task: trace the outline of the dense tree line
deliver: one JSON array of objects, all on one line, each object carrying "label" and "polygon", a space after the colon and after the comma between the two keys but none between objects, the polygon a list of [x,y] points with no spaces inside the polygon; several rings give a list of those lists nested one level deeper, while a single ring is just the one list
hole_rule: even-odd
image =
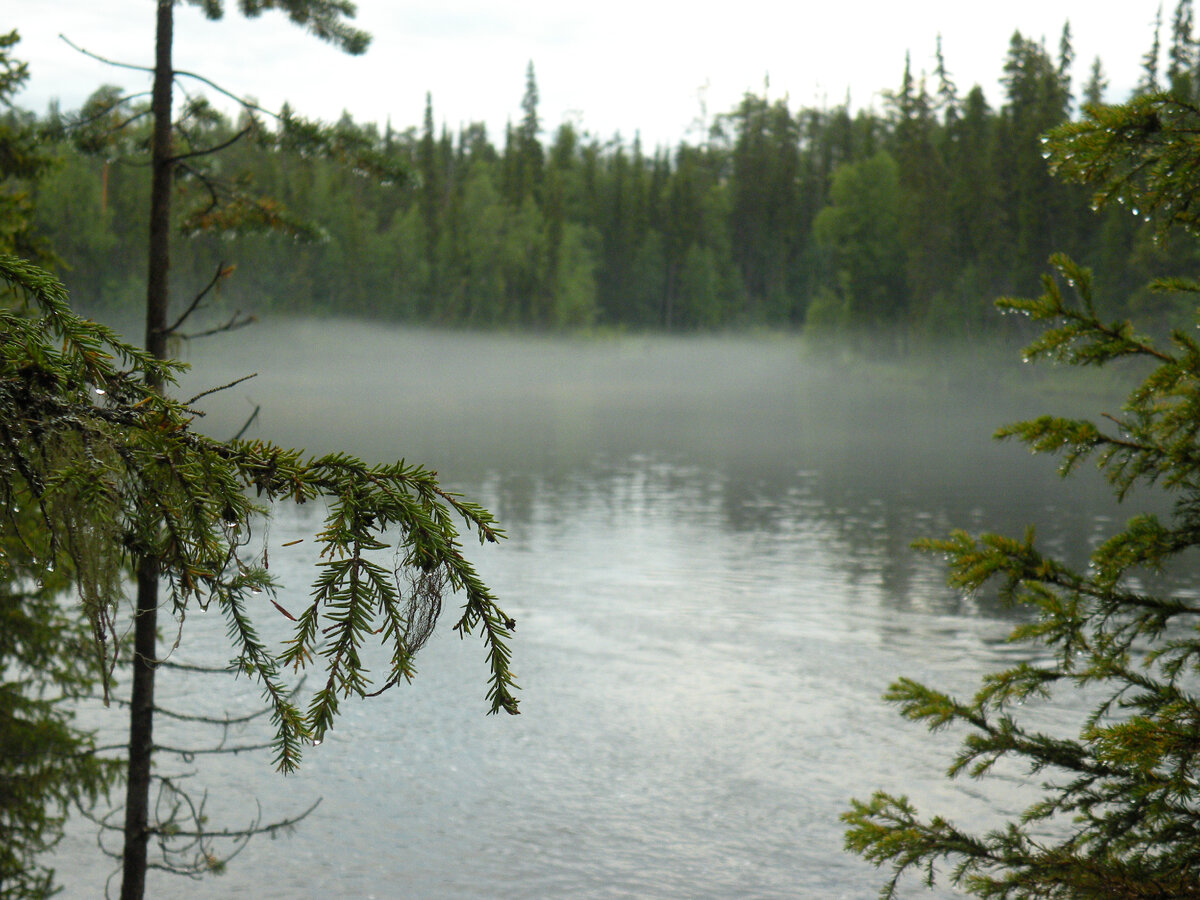
[{"label": "dense tree line", "polygon": [[[689,329],[755,325],[836,329],[879,328],[901,336],[976,335],[1000,328],[989,307],[996,295],[1034,293],[1049,253],[1062,249],[1093,269],[1105,294],[1144,314],[1151,301],[1138,285],[1189,260],[1193,249],[1155,240],[1141,218],[1119,208],[1093,212],[1086,189],[1053,179],[1040,137],[1086,104],[1104,100],[1104,69],[1095,60],[1077,96],[1072,89],[1074,57],[1068,25],[1054,50],[1016,32],[1003,61],[1001,104],[993,107],[978,86],[960,93],[937,45],[933,73],[916,72],[909,62],[881,110],[791,107],[787,99],[749,93],[698,141],[649,151],[639,141],[601,140],[567,123],[547,135],[539,118],[537,81],[529,66],[519,122],[509,125],[498,147],[481,124],[440,130],[429,98],[421,126],[401,131],[344,118],[336,127],[408,170],[398,184],[363,177],[295,142],[239,140],[222,156],[222,177],[259,197],[255,222],[268,210],[272,228],[255,234],[245,221],[204,222],[203,209],[178,224],[194,236],[176,251],[176,269],[202,283],[219,262],[239,266],[224,292],[229,303],[267,309],[367,316],[440,325],[554,327],[589,326]],[[37,188],[38,222],[66,263],[63,277],[86,309],[132,308],[141,291],[146,178],[137,153],[145,144],[129,106],[115,122],[114,90],[102,87],[76,114],[47,113],[44,127],[73,122],[58,148],[63,161]],[[1165,88],[1188,100],[1200,93],[1190,0],[1181,0],[1165,34],[1154,33],[1143,62],[1142,94]],[[246,126],[210,110],[193,120],[209,145],[232,137]],[[234,254],[226,238],[240,237]]]}]

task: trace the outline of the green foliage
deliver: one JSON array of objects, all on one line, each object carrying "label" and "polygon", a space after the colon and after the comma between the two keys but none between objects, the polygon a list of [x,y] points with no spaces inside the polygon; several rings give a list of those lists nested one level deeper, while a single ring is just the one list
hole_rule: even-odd
[{"label": "green foliage", "polygon": [[1191,142],[1200,119],[1200,106],[1171,94],[1156,93],[1139,96],[1123,106],[1091,107],[1086,118],[1064,127],[1057,136],[1062,148],[1051,161],[1054,171],[1063,177],[1099,185],[1092,201],[1098,206],[1113,202],[1126,206],[1134,216],[1152,217],[1160,235],[1165,235],[1170,228],[1179,224],[1194,232],[1200,224],[1200,202],[1195,189],[1200,176],[1200,165]]},{"label": "green foliage", "polygon": [[900,239],[901,200],[898,165],[889,153],[881,151],[868,160],[841,167],[834,175],[829,204],[814,221],[814,236],[830,261],[837,302],[841,309],[836,320],[850,327],[897,320],[902,316],[906,302],[905,273],[905,249]]},{"label": "green foliage", "polygon": [[[355,16],[356,6],[349,0],[237,0],[239,10],[244,16],[252,18],[260,16],[264,11],[279,10],[287,14],[292,22],[304,27],[320,39],[335,45],[347,53],[358,54],[365,52],[370,41],[369,34],[348,25],[344,19]],[[187,0],[191,5],[198,6],[206,16],[212,19],[222,18],[224,11],[224,0]]]},{"label": "green foliage", "polygon": [[[256,274],[244,272],[238,283],[242,292],[268,295],[277,288],[270,272],[286,266],[303,293],[322,293],[349,311],[364,312],[382,291],[369,275],[387,268],[390,260],[378,260],[381,242],[368,240],[382,229],[374,206],[362,204],[361,185],[369,178],[373,190],[387,192],[411,180],[408,162],[371,127],[360,126],[346,116],[332,125],[300,116],[287,105],[276,115],[249,104],[234,124],[202,97],[188,97],[173,122],[174,230],[185,240],[176,244],[174,267],[203,282],[228,259],[230,241],[238,240]],[[41,137],[54,140],[65,161],[37,190],[35,219],[41,231],[51,236],[68,266],[74,301],[95,309],[130,309],[143,298],[146,266],[145,225],[149,185],[143,176],[149,142],[150,108],[136,95],[126,96],[114,87],[101,87],[77,111],[42,122]],[[307,278],[311,269],[291,262],[297,242],[326,248],[318,279]],[[334,277],[345,268],[360,274],[352,279]],[[322,220],[311,214],[314,207],[332,210]],[[334,244],[328,238],[334,229],[342,239]],[[347,283],[358,289],[345,297]]]},{"label": "green foliage", "polygon": [[45,533],[36,528],[36,508],[22,508],[7,489],[0,494],[4,523],[0,527],[0,727],[0,835],[0,899],[39,898],[52,894],[53,872],[39,862],[40,855],[59,842],[67,812],[74,805],[88,808],[107,793],[120,774],[120,765],[93,753],[94,737],[74,724],[73,701],[90,694],[100,677],[91,648],[91,629],[81,612],[62,601],[72,572],[69,557],[44,543]]},{"label": "green foliage", "polygon": [[[1047,177],[1037,130],[1066,116],[1058,71],[1038,43],[1021,41],[1011,68],[1012,95],[1003,110],[990,109],[977,88],[960,102],[943,60],[938,98],[931,98],[910,73],[886,114],[822,108],[794,109],[787,101],[749,94],[695,142],[649,151],[638,141],[602,140],[564,124],[549,138],[542,131],[533,67],[526,72],[519,117],[494,147],[482,125],[471,124],[454,136],[438,124],[431,97],[418,126],[400,132],[344,119],[333,126],[304,122],[288,110],[276,120],[254,110],[231,123],[198,99],[183,107],[176,132],[180,210],[176,223],[189,238],[173,246],[173,267],[202,279],[227,257],[229,237],[239,237],[239,276],[223,286],[223,297],[244,308],[364,315],[443,325],[551,327],[608,326],[695,329],[741,324],[800,327],[810,304],[844,292],[845,266],[831,266],[814,222],[830,205],[839,170],[868,164],[883,150],[898,164],[897,227],[884,296],[857,310],[851,324],[876,330],[983,333],[979,296],[1026,289],[1027,249],[1044,259],[1056,234],[1079,232],[1080,247],[1096,242],[1082,197],[1060,187],[1049,216],[1043,195]],[[42,190],[43,225],[64,242],[73,299],[87,308],[129,305],[144,265],[142,212],[128,165],[107,164],[143,152],[145,113],[135,99],[100,91],[83,111],[60,120],[72,126],[71,163]],[[1130,244],[1124,231],[1107,241],[1114,261],[1125,262]],[[67,227],[84,207],[99,210],[78,228]],[[223,146],[219,167],[197,154]],[[293,251],[296,237],[307,242],[302,260]],[[98,155],[79,165],[79,150]]]},{"label": "green foliage", "polygon": [[[0,898],[42,898],[54,893],[53,872],[38,859],[60,840],[67,812],[73,806],[88,809],[106,794],[121,772],[118,765],[95,754],[92,734],[76,727],[72,702],[92,692],[101,675],[89,650],[93,631],[81,610],[64,604],[60,595],[73,577],[92,594],[101,579],[87,564],[96,558],[88,546],[93,533],[74,528],[78,520],[61,505],[62,495],[48,490],[41,508],[14,490],[11,479],[0,480],[0,749]],[[47,244],[37,232],[31,196],[53,161],[39,144],[32,121],[11,111],[0,120],[0,253],[24,252],[51,259]],[[0,35],[0,103],[5,105],[27,76],[26,67],[10,56],[17,34]],[[43,510],[71,524],[63,537],[79,558],[80,564],[38,524]],[[44,456],[62,458],[63,449],[49,439],[37,449]],[[17,300],[5,281],[0,288],[6,306]],[[0,393],[10,390],[12,373],[5,364]],[[36,360],[20,370],[23,378],[37,377]],[[10,431],[6,408],[5,422],[0,422],[0,440],[7,441]]]},{"label": "green foliage", "polygon": [[[974,896],[993,898],[1179,898],[1200,896],[1200,847],[1196,801],[1200,737],[1200,608],[1191,591],[1170,589],[1158,576],[1200,544],[1200,345],[1183,330],[1156,342],[1127,322],[1101,317],[1090,271],[1059,255],[1036,300],[1000,300],[1001,310],[1030,317],[1046,329],[1027,347],[1027,356],[1075,366],[1124,365],[1141,374],[1120,411],[1102,422],[1047,416],[1003,427],[997,436],[1018,439],[1036,452],[1057,454],[1064,476],[1092,459],[1122,501],[1154,486],[1175,501],[1169,515],[1138,513],[1092,552],[1086,568],[1073,567],[1038,549],[1032,530],[1020,539],[958,532],[917,546],[949,559],[949,584],[968,593],[989,590],[1026,613],[1009,638],[1028,647],[1031,660],[985,676],[975,696],[964,701],[903,678],[885,694],[905,718],[937,729],[956,724],[967,731],[948,775],[986,776],[1001,759],[1022,765],[1040,783],[1041,795],[1012,822],[981,835],[968,834],[941,817],[923,819],[906,798],[879,792],[845,812],[847,848],[893,871],[880,896],[895,897],[900,876],[914,869],[932,884],[938,863],[949,863],[949,880]],[[1098,181],[1101,197],[1122,199],[1173,224],[1194,225],[1191,202],[1200,155],[1181,123],[1182,105],[1172,97],[1156,95],[1136,99],[1126,106],[1089,109],[1087,121],[1058,129],[1049,142],[1058,170]],[[1046,733],[1022,723],[1022,709],[1070,689],[1085,689],[1095,705],[1078,722]],[[1200,287],[1193,279],[1159,279],[1153,289],[1195,299]]]},{"label": "green foliage", "polygon": [[[1017,32],[999,63],[1003,92],[990,103],[978,85],[960,95],[939,44],[935,93],[908,64],[882,112],[852,111],[849,104],[795,109],[788,100],[748,94],[708,130],[673,148],[644,148],[639,140],[602,139],[567,124],[546,135],[532,65],[514,85],[514,124],[491,138],[478,122],[453,134],[439,123],[430,97],[415,128],[400,130],[343,119],[332,125],[251,109],[232,122],[199,96],[181,106],[175,136],[178,227],[188,238],[172,247],[173,270],[202,282],[228,257],[230,238],[237,237],[239,274],[223,286],[223,300],[242,309],[369,316],[440,325],[552,328],[588,326],[689,329],[752,325],[792,327],[838,319],[855,328],[889,332],[900,347],[911,337],[1025,335],[1016,323],[990,316],[989,297],[1036,293],[1045,257],[1062,250],[1093,270],[1109,311],[1177,325],[1181,306],[1141,288],[1148,280],[1195,266],[1195,245],[1161,238],[1143,221],[1153,197],[1128,210],[1090,210],[1087,190],[1051,177],[1041,136],[1073,112],[1071,33],[1065,28],[1056,52]],[[148,141],[149,113],[140,99],[103,87],[75,114],[17,118],[59,137],[65,165],[20,192],[37,198],[37,228],[55,238],[74,300],[82,309],[131,309],[146,269],[144,179],[137,178]],[[882,150],[896,162],[897,193],[885,197],[891,253],[875,299],[850,311],[845,298],[860,288],[815,225],[823,212],[842,206],[832,194],[840,171],[871,163]],[[1143,116],[1125,119],[1126,138],[1153,131],[1168,151],[1170,133],[1187,134],[1195,115],[1194,43],[1186,0],[1180,0],[1168,46],[1170,93],[1142,96]],[[279,9],[342,46],[352,46],[321,22],[347,18],[349,3],[242,3],[249,15]],[[1130,187],[1110,179],[1104,194],[1124,197],[1149,172],[1186,181],[1189,171],[1165,155],[1129,169]],[[1109,142],[1113,165],[1129,165],[1120,134],[1099,120],[1077,122],[1081,141]],[[1098,64],[1075,93],[1092,102],[1105,90]],[[1193,193],[1165,191],[1163,199],[1190,208]],[[1049,161],[1067,175],[1083,155]],[[1086,176],[1098,175],[1105,155],[1092,153]],[[200,3],[209,14],[221,14],[225,2]],[[221,146],[220,165],[201,154]]]},{"label": "green foliage", "polygon": [[12,110],[12,98],[28,78],[28,65],[13,58],[11,51],[20,40],[16,30],[0,35],[0,106],[7,110],[0,118],[0,253],[15,253],[44,260],[50,260],[50,253],[44,241],[33,229],[33,210],[30,194],[32,184],[47,174],[52,165],[52,159],[41,145],[31,117]]},{"label": "green foliage", "polygon": [[795,224],[801,213],[799,173],[801,166],[798,122],[783,100],[769,105],[766,99],[747,94],[734,112],[723,118],[718,128],[731,128],[733,140],[729,152],[730,174],[730,201],[728,221],[732,257],[744,283],[750,318],[785,322],[799,320],[793,309],[797,300],[791,288],[804,237]]},{"label": "green foliage", "polygon": [[[236,657],[232,667],[257,679],[276,722],[275,763],[285,772],[298,766],[304,744],[319,740],[333,722],[341,698],[377,693],[414,676],[413,658],[452,590],[465,598],[455,627],[461,634],[480,633],[488,650],[490,710],[517,713],[507,642],[513,626],[463,554],[456,520],[486,542],[503,536],[486,510],[442,489],[431,471],[406,463],[370,466],[340,453],[315,458],[259,441],[222,443],[193,432],[189,404],[163,397],[148,385],[179,372],[179,363],[160,362],[118,339],[111,331],[70,313],[61,285],[42,272],[12,257],[0,257],[0,276],[25,293],[33,315],[0,312],[0,460],[7,506],[37,510],[34,524],[6,515],[5,536],[25,546],[44,568],[60,554],[73,561],[72,580],[89,618],[100,669],[106,676],[117,658],[113,628],[121,576],[134,556],[157,559],[171,607],[179,615],[190,605],[214,606],[224,615]],[[310,601],[296,617],[293,635],[278,652],[261,640],[256,623],[277,588],[263,560],[246,557],[251,524],[265,512],[251,497],[267,502],[326,503],[325,528],[315,536],[322,558]],[[322,683],[305,711],[297,708],[285,679],[287,666],[302,672],[316,668]],[[375,682],[369,677],[363,647],[383,641],[390,663]],[[385,549],[393,555],[387,569],[376,558]]]}]

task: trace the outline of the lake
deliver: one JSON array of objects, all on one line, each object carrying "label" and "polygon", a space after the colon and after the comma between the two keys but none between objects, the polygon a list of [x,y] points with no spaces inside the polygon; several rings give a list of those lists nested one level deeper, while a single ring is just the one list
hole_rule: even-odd
[{"label": "lake", "polygon": [[[959,527],[1015,534],[1035,523],[1043,541],[1076,561],[1113,528],[1114,509],[1093,473],[1061,483],[1051,461],[989,437],[997,425],[1021,416],[1081,407],[1092,416],[1115,405],[1098,397],[1060,395],[1051,368],[999,366],[968,356],[905,367],[806,347],[789,338],[551,338],[454,334],[309,320],[270,324],[188,349],[195,368],[180,395],[258,371],[261,376],[208,399],[204,428],[229,436],[259,404],[253,434],[317,452],[341,447],[376,461],[403,456],[438,469],[445,483],[490,507],[510,535],[501,545],[467,548],[517,626],[513,647],[522,716],[486,716],[483,645],[451,634],[452,609],[419,658],[415,683],[366,702],[346,702],[335,730],[288,779],[273,774],[267,752],[163,762],[207,794],[211,825],[233,827],[290,815],[321,797],[321,806],[289,836],[256,838],[219,876],[193,882],[152,873],[149,895],[188,898],[863,898],[875,896],[886,874],[842,851],[841,811],[878,788],[909,795],[921,810],[980,828],[1018,811],[1030,796],[1023,772],[1002,767],[986,782],[944,779],[954,744],[903,721],[879,696],[900,674],[968,694],[982,673],[1030,657],[1004,640],[1017,614],[983,597],[960,597],[944,587],[941,563],[910,551],[911,541]],[[303,543],[320,526],[320,509],[280,509],[262,535],[284,588],[278,602],[295,611],[307,598],[310,560]],[[159,682],[164,705],[212,714],[253,709],[258,690],[244,680],[167,671]],[[76,826],[55,857],[68,897],[95,897],[112,865],[98,854],[92,829]],[[228,659],[220,620],[189,613],[175,661],[221,665]],[[208,745],[219,736],[159,719],[161,742]],[[119,739],[126,726],[115,711],[87,713]],[[1078,709],[1068,696],[1036,714],[1052,721]],[[956,896],[911,884],[904,896]],[[266,627],[285,624],[264,600]],[[239,739],[262,739],[253,725]]]}]

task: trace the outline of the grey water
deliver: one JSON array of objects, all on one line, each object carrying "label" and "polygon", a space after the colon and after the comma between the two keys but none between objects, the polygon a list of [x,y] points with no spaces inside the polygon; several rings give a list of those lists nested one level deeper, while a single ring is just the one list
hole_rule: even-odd
[{"label": "grey water", "polygon": [[[1061,483],[1050,461],[989,437],[1002,421],[1072,406],[1094,415],[1114,405],[1105,398],[1056,394],[1055,372],[966,360],[910,366],[815,350],[789,338],[558,338],[453,334],[311,320],[275,323],[188,350],[194,369],[178,392],[182,397],[254,371],[259,377],[203,399],[203,428],[225,437],[259,406],[250,434],[318,452],[341,448],[375,461],[401,457],[430,464],[448,485],[492,509],[509,535],[502,544],[466,549],[517,625],[513,648],[523,715],[487,716],[483,646],[452,634],[453,607],[420,657],[415,682],[364,702],[345,702],[337,729],[287,779],[272,772],[268,752],[163,760],[206,797],[210,826],[234,828],[296,814],[320,797],[320,807],[290,834],[252,840],[221,874],[190,881],[152,871],[149,896],[192,898],[863,898],[875,895],[887,874],[844,852],[839,814],[877,789],[908,794],[920,809],[981,829],[1017,813],[1033,794],[1027,772],[1000,767],[990,780],[946,780],[954,733],[931,736],[879,699],[890,681],[904,674],[959,693],[972,693],[981,675],[1032,652],[1004,641],[1020,613],[945,588],[940,561],[912,552],[910,542],[958,527],[1015,534],[1036,523],[1042,541],[1077,562],[1121,517],[1095,476]],[[309,543],[283,547],[320,529],[320,509],[280,507],[261,530],[285,609],[304,603],[312,577]],[[159,683],[162,704],[212,714],[252,710],[259,692],[245,679],[165,671]],[[113,864],[98,851],[93,828],[77,822],[55,858],[67,897],[99,897]],[[230,657],[219,618],[193,610],[182,626],[174,661],[222,666]],[[212,732],[159,718],[159,742],[199,747],[216,741]],[[117,741],[125,728],[117,709],[90,714]],[[1069,695],[1032,714],[1058,719],[1079,711]],[[943,882],[932,893],[912,880],[903,896],[955,897]],[[287,624],[264,599],[261,619],[268,630]],[[255,724],[234,739],[260,741],[266,732]]]}]

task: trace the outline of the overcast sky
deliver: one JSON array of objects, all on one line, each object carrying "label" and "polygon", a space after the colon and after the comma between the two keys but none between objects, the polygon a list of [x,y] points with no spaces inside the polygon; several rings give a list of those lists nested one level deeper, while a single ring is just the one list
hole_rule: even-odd
[{"label": "overcast sky", "polygon": [[[347,57],[291,25],[277,12],[248,23],[232,10],[222,23],[207,22],[190,6],[176,14],[176,63],[275,109],[286,99],[305,115],[331,120],[347,109],[358,121],[392,122],[397,129],[421,124],[426,91],[432,94],[436,120],[454,130],[470,121],[484,121],[498,143],[506,120],[518,120],[527,62],[536,66],[542,120],[549,133],[566,118],[601,139],[640,132],[645,145],[674,144],[688,133],[705,108],[710,116],[730,110],[746,90],[761,93],[768,78],[770,98],[789,97],[794,107],[840,103],[849,91],[853,106],[881,106],[880,92],[898,85],[908,50],[915,70],[932,71],[936,36],[941,33],[946,63],[962,93],[978,82],[994,106],[1001,99],[997,80],[1012,31],[1044,39],[1055,54],[1064,21],[1070,20],[1076,54],[1075,82],[1083,81],[1093,58],[1100,55],[1111,84],[1110,99],[1120,99],[1137,80],[1141,58],[1151,44],[1157,0],[1125,0],[1101,10],[1095,0],[1010,0],[1001,4],[971,0],[869,0],[823,3],[752,0],[724,3],[647,0],[424,0],[359,0],[358,24],[375,36],[365,57]],[[148,64],[153,55],[154,0],[25,0],[10,4],[8,20],[23,36],[15,54],[30,63],[31,81],[15,102],[41,113],[53,97],[72,109],[103,82],[143,89],[148,80],[87,58],[59,39],[60,32],[90,51],[124,62]]]}]

